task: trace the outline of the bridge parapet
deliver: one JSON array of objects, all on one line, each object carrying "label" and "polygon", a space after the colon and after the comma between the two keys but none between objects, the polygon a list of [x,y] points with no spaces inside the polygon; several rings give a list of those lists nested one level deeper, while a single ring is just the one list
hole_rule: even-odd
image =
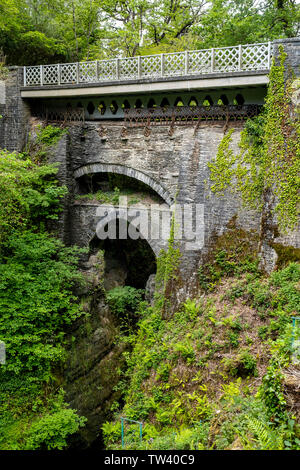
[{"label": "bridge parapet", "polygon": [[188,51],[173,53],[166,53],[155,55],[121,58],[72,63],[29,66],[24,67],[24,87],[41,86],[66,85],[70,86],[74,85],[118,81],[127,81],[141,79],[152,79],[223,73],[259,71],[269,70],[273,45],[269,42],[255,44]]}]

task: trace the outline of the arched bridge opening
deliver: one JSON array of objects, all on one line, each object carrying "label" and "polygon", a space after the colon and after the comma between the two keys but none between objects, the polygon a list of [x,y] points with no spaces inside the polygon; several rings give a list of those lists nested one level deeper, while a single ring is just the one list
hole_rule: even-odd
[{"label": "arched bridge opening", "polygon": [[[156,270],[156,256],[148,241],[142,238],[135,240],[129,238],[125,239],[112,239],[100,240],[96,235],[90,243],[90,254],[94,255],[103,249],[105,262],[104,275],[104,287],[108,290],[120,286],[127,285],[139,289],[145,289],[150,276],[155,274]],[[117,219],[116,228],[118,234],[120,221]],[[103,229],[108,231],[108,223]],[[129,225],[127,220],[123,221]]]},{"label": "arched bridge opening", "polygon": [[[98,251],[103,250],[104,262],[104,287],[108,290],[120,286],[128,285],[140,289],[144,289],[152,283],[156,268],[156,258],[162,247],[160,239],[151,239],[150,216],[153,205],[169,213],[169,203],[172,199],[167,191],[160,184],[146,175],[131,169],[117,165],[113,168],[100,164],[93,164],[79,169],[75,172],[76,182],[76,189],[74,211],[80,211],[74,218],[74,229],[84,235],[82,245],[89,245],[89,260],[96,260]],[[76,223],[80,221],[81,227]],[[145,226],[145,215],[147,222]]]},{"label": "arched bridge opening", "polygon": [[125,189],[126,188],[131,189],[135,187],[137,190],[142,189],[151,194],[161,199],[160,200],[165,202],[168,206],[172,205],[173,201],[172,195],[169,192],[161,183],[145,173],[130,167],[124,165],[99,163],[95,163],[91,164],[85,165],[75,170],[74,177],[77,182],[77,191],[82,194],[86,191],[95,192],[97,187],[108,187],[112,188],[115,180]]}]

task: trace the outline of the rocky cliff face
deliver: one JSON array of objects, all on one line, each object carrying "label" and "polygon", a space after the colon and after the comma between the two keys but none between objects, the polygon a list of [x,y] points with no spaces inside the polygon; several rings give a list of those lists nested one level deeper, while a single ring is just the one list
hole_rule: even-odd
[{"label": "rocky cliff face", "polygon": [[83,448],[94,446],[101,447],[101,424],[110,418],[112,404],[120,399],[120,391],[113,389],[120,379],[120,372],[124,364],[122,354],[124,350],[124,344],[118,344],[117,339],[119,331],[118,321],[111,312],[106,302],[104,292],[102,288],[104,268],[103,260],[100,254],[90,256],[89,260],[83,265],[87,282],[85,287],[78,293],[81,299],[83,309],[88,313],[68,331],[69,351],[63,374],[63,387],[66,392],[66,399],[71,406],[88,419],[87,424],[73,440],[70,446]]}]

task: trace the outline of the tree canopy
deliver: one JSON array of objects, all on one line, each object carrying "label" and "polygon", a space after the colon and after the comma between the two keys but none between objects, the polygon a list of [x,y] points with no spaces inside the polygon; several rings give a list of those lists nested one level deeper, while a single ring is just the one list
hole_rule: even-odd
[{"label": "tree canopy", "polygon": [[8,65],[24,65],[62,61],[84,60],[148,54],[188,49],[235,45],[241,43],[250,43],[295,36],[299,33],[300,6],[298,0],[67,0],[0,0],[0,44]]}]

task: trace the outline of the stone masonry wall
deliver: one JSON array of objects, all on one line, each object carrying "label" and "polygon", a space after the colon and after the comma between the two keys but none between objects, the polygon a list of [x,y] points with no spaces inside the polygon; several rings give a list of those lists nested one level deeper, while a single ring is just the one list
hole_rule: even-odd
[{"label": "stone masonry wall", "polygon": [[20,86],[23,71],[21,67],[10,67],[8,77],[4,80],[0,80],[0,113],[2,117],[0,120],[0,148],[4,148],[10,151],[21,151],[26,144],[29,131],[29,119],[30,113],[29,106],[22,100],[20,92]]},{"label": "stone masonry wall", "polygon": [[[66,151],[69,161],[69,171],[75,174],[81,174],[79,170],[86,167],[90,170],[100,168],[104,169],[109,168],[111,164],[120,165],[128,170],[133,169],[150,177],[165,189],[172,199],[176,198],[177,204],[204,204],[204,222],[205,228],[203,252],[207,251],[215,238],[223,234],[233,217],[236,217],[236,224],[245,230],[259,232],[260,226],[260,215],[252,211],[244,210],[238,197],[228,190],[223,197],[218,197],[210,191],[208,183],[209,179],[209,170],[207,163],[215,157],[218,146],[224,135],[224,124],[202,124],[196,132],[192,126],[184,126],[176,127],[173,136],[168,135],[169,127],[153,127],[149,137],[144,137],[144,130],[140,128],[133,128],[128,130],[126,140],[121,135],[123,123],[106,123],[106,141],[99,136],[99,124],[88,122],[83,129],[75,126],[69,130],[68,143]],[[81,245],[86,238],[87,230],[91,239],[91,227],[96,226],[95,217],[95,212],[89,207],[79,216],[78,206],[70,206],[69,215],[69,238],[71,242]],[[182,246],[182,269],[185,273],[194,271],[200,255],[200,251],[186,251],[184,242]],[[233,136],[233,149],[237,152],[241,128],[240,124],[236,124]],[[73,189],[76,189],[75,177]]]}]

